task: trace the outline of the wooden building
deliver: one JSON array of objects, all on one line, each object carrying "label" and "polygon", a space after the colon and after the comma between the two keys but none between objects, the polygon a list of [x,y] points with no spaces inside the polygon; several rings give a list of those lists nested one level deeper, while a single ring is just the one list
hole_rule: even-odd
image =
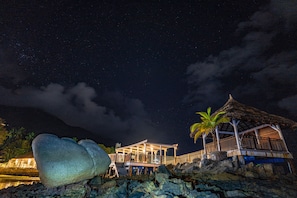
[{"label": "wooden building", "polygon": [[[170,144],[150,143],[147,139],[130,145],[116,148],[116,154],[109,154],[111,161],[110,170],[108,171],[113,171],[113,173],[108,173],[108,175],[117,176],[121,175],[120,170],[125,174],[132,175],[133,170],[137,174],[147,173],[153,171],[162,164],[176,164],[176,151],[179,144],[175,144],[169,145]],[[169,149],[173,149],[173,155],[168,156],[167,152]]]},{"label": "wooden building", "polygon": [[282,132],[281,127],[288,128],[297,128],[297,123],[289,119],[262,111],[253,107],[242,104],[235,100],[234,100],[230,94],[228,101],[220,108],[215,112],[224,111],[226,116],[230,118],[230,122],[221,124],[216,127],[214,138],[210,135],[202,138],[207,139],[211,139],[211,141],[205,145],[204,154],[208,155],[215,151],[226,151],[228,157],[237,156],[242,163],[254,162],[257,163],[284,163],[288,165],[288,169],[292,172],[293,166],[292,159],[293,161],[293,156],[288,149],[285,139]]}]

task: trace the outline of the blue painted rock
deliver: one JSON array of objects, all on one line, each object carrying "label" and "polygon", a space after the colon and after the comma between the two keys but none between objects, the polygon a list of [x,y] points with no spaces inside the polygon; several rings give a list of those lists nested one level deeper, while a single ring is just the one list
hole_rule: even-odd
[{"label": "blue painted rock", "polygon": [[82,140],[77,143],[70,138],[60,138],[52,134],[40,134],[33,140],[32,145],[33,154],[37,165],[41,182],[48,188],[69,184],[92,178],[95,176],[105,173],[109,166],[111,161],[107,153],[103,150],[92,140]]}]

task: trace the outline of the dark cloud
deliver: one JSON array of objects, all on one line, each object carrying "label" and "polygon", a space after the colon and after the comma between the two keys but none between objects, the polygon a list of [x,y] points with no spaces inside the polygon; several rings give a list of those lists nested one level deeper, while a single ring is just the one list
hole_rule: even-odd
[{"label": "dark cloud", "polygon": [[[293,101],[297,94],[297,80],[295,76],[297,73],[297,52],[292,46],[290,39],[286,40],[280,39],[280,37],[290,38],[290,36],[296,32],[296,19],[297,1],[272,1],[269,5],[262,8],[251,16],[249,20],[239,23],[236,31],[236,35],[242,38],[240,44],[229,49],[222,51],[216,56],[212,55],[203,60],[189,66],[187,70],[188,78],[188,83],[191,88],[185,100],[189,102],[196,102],[200,108],[221,105],[226,101],[228,93],[231,93],[241,99],[250,100],[260,100],[274,103],[272,106],[277,106],[289,110],[297,108]],[[295,36],[295,43],[297,41]]]},{"label": "dark cloud", "polygon": [[100,134],[109,134],[110,137],[116,140],[126,143],[131,143],[142,139],[147,138],[147,134],[151,134],[153,137],[157,135],[162,136],[153,126],[147,114],[141,101],[137,99],[133,99],[125,97],[118,92],[102,94],[100,97],[104,97],[106,106],[99,104],[93,101],[98,97],[94,89],[88,86],[84,83],[79,83],[71,88],[66,88],[59,84],[52,83],[45,87],[38,89],[31,87],[24,87],[13,91],[4,87],[0,87],[0,94],[4,97],[0,97],[0,103],[6,105],[17,106],[34,107],[39,108],[61,119],[68,124],[72,126],[78,126],[89,130],[100,136]]}]

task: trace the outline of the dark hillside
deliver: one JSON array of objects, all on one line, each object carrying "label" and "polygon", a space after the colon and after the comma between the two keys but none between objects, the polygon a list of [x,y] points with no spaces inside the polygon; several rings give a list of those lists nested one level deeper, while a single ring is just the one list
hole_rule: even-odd
[{"label": "dark hillside", "polygon": [[24,127],[28,132],[31,131],[35,132],[36,134],[45,133],[51,133],[55,134],[60,137],[76,137],[80,140],[81,139],[91,139],[98,143],[101,143],[108,146],[114,146],[115,142],[111,139],[102,135],[96,135],[89,131],[82,128],[70,126],[68,125],[58,118],[43,111],[35,108],[6,106],[0,105],[0,117],[5,120],[9,128],[13,128]]}]

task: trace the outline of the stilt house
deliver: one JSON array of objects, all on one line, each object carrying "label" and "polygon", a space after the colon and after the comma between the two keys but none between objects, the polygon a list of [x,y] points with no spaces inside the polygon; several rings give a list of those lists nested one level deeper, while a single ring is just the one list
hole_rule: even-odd
[{"label": "stilt house", "polygon": [[207,143],[205,146],[205,151],[207,155],[215,151],[226,151],[228,157],[238,156],[240,162],[244,164],[249,162],[262,163],[282,163],[288,165],[289,172],[292,172],[293,166],[292,159],[293,161],[293,156],[288,149],[282,132],[281,127],[290,128],[297,128],[297,123],[289,119],[262,111],[253,107],[242,104],[235,100],[234,100],[230,94],[228,101],[219,109],[215,112],[224,111],[226,116],[230,118],[230,122],[221,124],[215,128],[215,137],[212,142]]}]

